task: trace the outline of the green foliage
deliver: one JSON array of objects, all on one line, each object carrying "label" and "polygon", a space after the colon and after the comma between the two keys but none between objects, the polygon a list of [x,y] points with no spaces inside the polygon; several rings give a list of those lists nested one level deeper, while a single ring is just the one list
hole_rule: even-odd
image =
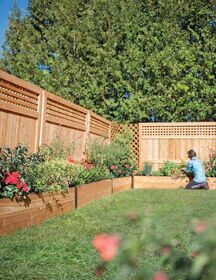
[{"label": "green foliage", "polygon": [[19,145],[14,148],[15,149],[11,149],[5,146],[1,148],[0,155],[0,197],[7,197],[12,198],[15,196],[25,196],[31,189],[31,182],[30,177],[28,172],[28,168],[34,168],[42,162],[43,162],[43,159],[39,153],[28,154],[28,150],[24,145]]},{"label": "green foliage", "polygon": [[216,82],[215,70],[216,60],[216,7],[214,1],[192,0],[184,0],[180,1],[168,0],[155,1],[149,0],[118,0],[75,1],[63,0],[52,1],[30,0],[28,14],[21,17],[18,7],[14,7],[9,18],[9,26],[6,34],[1,67],[13,74],[39,85],[46,89],[94,111],[112,120],[134,122],[159,121],[193,121],[216,120],[215,90]]},{"label": "green foliage", "polygon": [[39,154],[43,157],[45,161],[49,161],[59,159],[65,159],[73,153],[75,146],[75,144],[74,143],[68,144],[63,138],[55,137],[49,145],[42,145],[39,149]]},{"label": "green foliage", "polygon": [[[193,243],[191,244],[190,253],[188,254],[181,250],[178,240],[167,240],[165,236],[161,235],[161,231],[158,226],[159,222],[149,220],[140,228],[142,228],[140,237],[135,239],[133,238],[128,239],[124,237],[120,245],[114,245],[118,248],[115,248],[108,238],[104,240],[104,244],[100,248],[100,253],[107,251],[111,252],[115,249],[117,253],[108,261],[113,261],[113,258],[118,254],[118,258],[114,261],[119,269],[118,273],[114,279],[119,279],[142,280],[140,279],[171,280],[179,279],[184,280],[210,280],[214,279],[216,271],[216,255],[215,251],[216,247],[216,225],[207,225],[207,221],[199,221],[193,231],[194,237]],[[148,266],[142,266],[141,263],[142,259],[145,258],[145,249],[147,245],[154,249],[154,255],[159,255],[159,260],[157,268],[153,270]],[[138,215],[133,215],[133,219],[129,217],[132,223],[139,225]],[[101,267],[105,270],[107,264],[103,263]],[[154,228],[154,236],[152,233],[152,228]],[[109,238],[115,238],[112,234]],[[101,258],[103,259],[103,254]]]},{"label": "green foliage", "polygon": [[68,187],[68,174],[67,165],[66,161],[59,160],[57,159],[58,160],[47,161],[33,168],[29,168],[28,171],[29,176],[31,179],[32,187],[32,191],[36,192],[53,191],[62,191],[67,189]]},{"label": "green foliage", "polygon": [[216,177],[216,152],[212,151],[209,155],[209,157],[208,161],[205,162],[206,171],[206,175],[209,177]]},{"label": "green foliage", "polygon": [[165,161],[162,167],[157,171],[154,171],[149,175],[154,176],[165,176],[180,177],[182,174],[181,169],[187,165],[185,164],[187,163],[183,162],[180,164],[175,163],[171,161]]},{"label": "green foliage", "polygon": [[105,168],[109,170],[112,177],[120,177],[129,176],[136,170],[135,163],[135,158],[132,149],[131,143],[132,139],[132,135],[129,130],[125,130],[123,134],[116,134],[115,138],[109,144],[105,142],[97,141],[89,145],[88,154],[88,159],[96,166],[100,167],[101,169]]}]

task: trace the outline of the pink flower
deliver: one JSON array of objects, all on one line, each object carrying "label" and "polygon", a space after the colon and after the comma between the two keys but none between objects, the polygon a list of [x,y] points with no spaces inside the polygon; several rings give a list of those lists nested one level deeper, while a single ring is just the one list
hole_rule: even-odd
[{"label": "pink flower", "polygon": [[121,174],[122,172],[122,170],[120,169],[118,169],[118,174]]},{"label": "pink flower", "polygon": [[109,168],[112,170],[116,169],[115,168],[115,165],[113,165]]},{"label": "pink flower", "polygon": [[17,184],[16,187],[16,188],[21,189],[22,189],[22,191],[26,192],[30,191],[29,190],[26,183],[25,182],[21,182]]},{"label": "pink flower", "polygon": [[118,250],[120,240],[118,236],[116,235],[101,234],[94,237],[93,244],[94,248],[97,250],[102,260],[106,262],[110,261],[115,258],[116,255]]},{"label": "pink flower", "polygon": [[94,166],[92,165],[94,164],[90,163],[89,164],[85,162],[81,164],[83,165],[82,166],[88,171]]},{"label": "pink flower", "polygon": [[19,179],[21,176],[19,172],[13,172],[11,173],[7,173],[5,179],[4,178],[4,182],[7,186],[7,184],[14,184],[14,185],[18,184]]},{"label": "pink flower", "polygon": [[195,232],[198,234],[200,234],[204,232],[205,231],[207,227],[207,223],[205,221],[201,221],[199,222],[198,222],[195,228]]},{"label": "pink flower", "polygon": [[127,164],[125,165],[126,169],[129,169],[129,165]]},{"label": "pink flower", "polygon": [[163,272],[160,271],[158,272],[153,276],[153,280],[168,280],[168,279],[167,275]]}]

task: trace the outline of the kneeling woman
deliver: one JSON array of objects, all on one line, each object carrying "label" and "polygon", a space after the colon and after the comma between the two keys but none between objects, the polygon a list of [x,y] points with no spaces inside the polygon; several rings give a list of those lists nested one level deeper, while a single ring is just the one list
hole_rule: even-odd
[{"label": "kneeling woman", "polygon": [[186,185],[185,189],[210,189],[206,180],[205,171],[201,161],[196,156],[196,152],[193,150],[189,150],[187,154],[188,154],[188,157],[190,160],[186,168],[181,171],[189,177],[190,177],[191,173],[193,175],[193,179]]}]

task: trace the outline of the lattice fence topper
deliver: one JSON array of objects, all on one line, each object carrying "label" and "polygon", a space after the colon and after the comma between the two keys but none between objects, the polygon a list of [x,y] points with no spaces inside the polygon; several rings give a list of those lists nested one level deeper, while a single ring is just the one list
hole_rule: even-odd
[{"label": "lattice fence topper", "polygon": [[142,128],[141,131],[142,138],[195,138],[199,137],[204,138],[215,138],[216,136],[216,122],[208,122],[210,123],[204,122],[206,123],[180,123],[168,124],[164,123],[150,124],[142,124]]},{"label": "lattice fence topper", "polygon": [[3,80],[5,79],[0,78],[0,94],[1,102],[6,102],[4,103],[15,105],[19,107],[20,109],[24,108],[24,109],[37,112],[38,106],[38,102],[39,94],[20,86],[13,83],[9,81]]},{"label": "lattice fence topper", "polygon": [[138,165],[139,161],[139,124],[122,124],[112,123],[111,134],[111,140],[114,138],[117,133],[123,133],[127,127],[128,128],[129,128],[132,133],[132,138],[133,136],[132,142],[132,146],[133,152],[135,156]]}]

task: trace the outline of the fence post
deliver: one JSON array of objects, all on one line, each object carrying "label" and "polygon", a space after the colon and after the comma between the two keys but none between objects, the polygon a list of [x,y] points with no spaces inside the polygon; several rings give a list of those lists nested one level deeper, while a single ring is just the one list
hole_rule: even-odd
[{"label": "fence post", "polygon": [[141,154],[142,150],[142,123],[140,123],[138,124],[139,136],[139,152],[138,156],[139,160],[138,158],[139,164],[138,164],[139,166],[139,170],[143,169],[142,168],[142,158],[141,160],[142,152]]},{"label": "fence post", "polygon": [[85,131],[84,140],[84,152],[83,152],[85,159],[87,155],[88,144],[89,140],[89,133],[90,129],[91,117],[90,111],[88,110],[86,117]]},{"label": "fence post", "polygon": [[47,97],[45,92],[43,89],[41,96],[41,103],[40,118],[39,117],[40,121],[40,125],[39,140],[39,146],[41,146],[43,144],[44,140],[45,129],[46,119],[46,111],[47,101]]}]

